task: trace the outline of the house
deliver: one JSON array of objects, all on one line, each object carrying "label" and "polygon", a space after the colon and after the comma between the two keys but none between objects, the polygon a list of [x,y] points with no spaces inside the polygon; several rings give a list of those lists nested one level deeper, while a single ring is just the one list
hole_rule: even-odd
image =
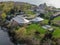
[{"label": "house", "polygon": [[37,10],[37,12],[41,13],[45,13],[46,12],[45,9],[47,6],[45,2],[44,4],[40,4],[36,10]]},{"label": "house", "polygon": [[28,20],[24,18],[19,15],[17,16],[13,18],[12,17],[11,24],[14,25],[20,25],[29,24],[29,20]]},{"label": "house", "polygon": [[35,17],[34,19],[30,20],[30,21],[35,23],[43,21],[44,19],[40,17]]}]

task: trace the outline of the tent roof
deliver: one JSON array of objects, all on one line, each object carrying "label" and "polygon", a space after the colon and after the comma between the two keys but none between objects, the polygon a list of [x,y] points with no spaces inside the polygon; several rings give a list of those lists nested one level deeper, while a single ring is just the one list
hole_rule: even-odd
[{"label": "tent roof", "polygon": [[12,19],[14,20],[18,23],[28,23],[30,21],[20,16],[16,16],[16,17]]}]

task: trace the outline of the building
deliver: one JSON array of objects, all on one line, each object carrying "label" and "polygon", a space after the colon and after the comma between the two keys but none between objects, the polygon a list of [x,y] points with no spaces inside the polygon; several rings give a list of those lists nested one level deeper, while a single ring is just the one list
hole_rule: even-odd
[{"label": "building", "polygon": [[17,17],[12,18],[11,23],[13,25],[20,25],[29,24],[29,20],[26,19],[20,16],[15,16]]},{"label": "building", "polygon": [[47,6],[45,2],[44,4],[40,4],[38,8],[37,9],[36,8],[37,12],[41,13],[45,13],[46,12],[45,9]]},{"label": "building", "polygon": [[30,21],[35,23],[43,21],[44,19],[40,17],[35,17],[34,19],[30,20]]}]

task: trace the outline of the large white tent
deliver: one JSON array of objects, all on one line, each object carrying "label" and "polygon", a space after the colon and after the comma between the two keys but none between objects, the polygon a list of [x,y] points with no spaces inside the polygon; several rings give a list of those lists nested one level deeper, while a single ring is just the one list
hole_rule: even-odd
[{"label": "large white tent", "polygon": [[31,20],[33,22],[39,22],[44,20],[44,19],[40,17],[37,17]]},{"label": "large white tent", "polygon": [[29,20],[26,19],[20,16],[17,16],[12,19],[13,20],[17,22],[17,23],[22,24],[29,23]]}]

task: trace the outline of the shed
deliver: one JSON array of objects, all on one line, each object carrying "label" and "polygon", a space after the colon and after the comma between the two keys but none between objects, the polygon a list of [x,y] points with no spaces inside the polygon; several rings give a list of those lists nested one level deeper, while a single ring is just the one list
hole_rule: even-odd
[{"label": "shed", "polygon": [[43,25],[45,26],[41,26],[45,29],[51,31],[53,31],[53,28],[49,25]]}]

